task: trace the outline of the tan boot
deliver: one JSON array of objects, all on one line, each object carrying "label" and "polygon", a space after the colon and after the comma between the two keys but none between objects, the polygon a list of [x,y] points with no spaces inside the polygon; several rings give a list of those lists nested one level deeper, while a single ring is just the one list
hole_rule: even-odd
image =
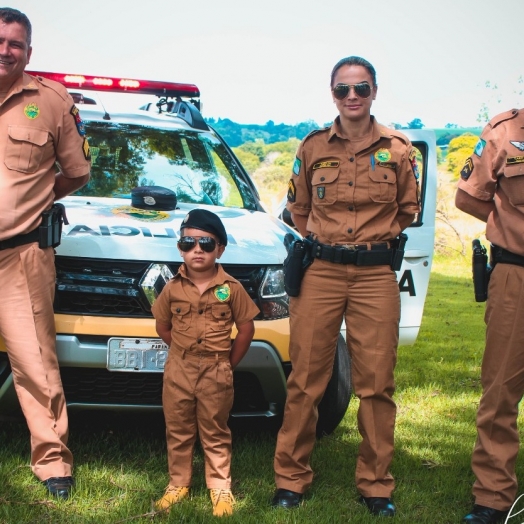
[{"label": "tan boot", "polygon": [[230,489],[210,489],[210,495],[213,506],[213,515],[218,516],[231,515],[233,512],[233,505],[235,501],[232,493]]},{"label": "tan boot", "polygon": [[188,497],[189,493],[189,487],[174,486],[168,485],[164,494],[162,498],[155,502],[155,508],[157,511],[164,510],[169,511],[172,505],[176,504]]}]

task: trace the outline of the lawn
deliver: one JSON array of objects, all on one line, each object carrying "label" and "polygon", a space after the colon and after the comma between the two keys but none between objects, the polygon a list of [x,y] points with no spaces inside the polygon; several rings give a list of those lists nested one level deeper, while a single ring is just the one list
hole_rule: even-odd
[{"label": "lawn", "polygon": [[[399,348],[396,401],[398,405],[396,452],[392,468],[397,484],[394,498],[399,512],[392,522],[445,524],[458,523],[471,506],[471,485],[470,456],[475,437],[475,415],[480,393],[479,376],[484,334],[483,314],[485,305],[474,302],[468,261],[462,257],[451,261],[440,258],[434,263],[421,331],[416,345]],[[203,460],[201,450],[196,451],[192,498],[179,505],[168,515],[152,512],[152,501],[162,494],[167,478],[162,419],[158,416],[86,413],[71,415],[70,446],[75,455],[76,490],[70,502],[51,501],[32,475],[28,465],[28,432],[22,420],[2,421],[0,428],[1,461],[0,466],[0,523],[68,523],[194,523],[215,521],[203,477]],[[312,462],[317,477],[302,507],[292,511],[270,509],[269,503],[274,489],[272,463],[276,434],[265,424],[234,424],[233,465],[234,492],[237,499],[236,513],[226,521],[233,523],[300,523],[377,522],[358,502],[354,479],[355,460],[360,437],[356,428],[357,401],[353,398],[343,422],[332,435],[317,442]],[[519,461],[516,474],[524,479],[524,465]]]}]

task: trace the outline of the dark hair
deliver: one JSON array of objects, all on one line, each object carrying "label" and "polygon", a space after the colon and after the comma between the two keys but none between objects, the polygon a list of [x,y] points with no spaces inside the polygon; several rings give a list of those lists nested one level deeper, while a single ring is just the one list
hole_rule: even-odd
[{"label": "dark hair", "polygon": [[23,13],[18,10],[9,7],[0,8],[0,20],[6,24],[17,23],[23,26],[26,30],[27,37],[26,40],[29,47],[31,45],[32,29],[31,24],[27,16]]},{"label": "dark hair", "polygon": [[333,87],[334,79],[337,71],[343,66],[349,66],[353,65],[362,66],[367,69],[372,79],[373,87],[376,87],[376,72],[372,64],[363,58],[356,56],[350,56],[340,60],[334,67],[331,73],[331,87]]}]

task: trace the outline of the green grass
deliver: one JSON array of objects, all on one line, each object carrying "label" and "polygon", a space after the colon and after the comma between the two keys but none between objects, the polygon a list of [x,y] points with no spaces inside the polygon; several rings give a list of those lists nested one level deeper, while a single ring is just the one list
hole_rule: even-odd
[{"label": "green grass", "polygon": [[[392,466],[397,485],[394,495],[399,514],[392,522],[437,524],[458,523],[471,506],[471,488],[473,477],[470,468],[470,457],[475,438],[475,415],[480,393],[479,377],[484,335],[483,313],[485,305],[474,302],[469,268],[466,259],[448,260],[437,258],[434,264],[421,332],[415,346],[399,348],[396,401],[398,405],[395,457]],[[170,515],[152,513],[152,501],[161,495],[167,482],[165,447],[161,417],[146,416],[104,415],[71,415],[70,445],[75,455],[76,490],[71,501],[57,502],[47,498],[44,488],[35,480],[28,466],[29,435],[23,420],[3,421],[0,427],[0,523],[146,523],[195,523],[220,521],[211,516],[211,507],[203,476],[203,457],[199,447],[196,451],[192,497],[175,508]],[[235,514],[226,520],[232,523],[367,523],[378,522],[358,502],[354,479],[355,460],[360,439],[356,426],[357,401],[352,398],[346,417],[334,434],[317,442],[312,461],[316,476],[303,507],[293,511],[271,510],[269,503],[274,488],[272,464],[275,441],[275,433],[263,425],[234,424],[233,487],[237,502]],[[517,475],[524,479],[524,464],[518,462]]]}]

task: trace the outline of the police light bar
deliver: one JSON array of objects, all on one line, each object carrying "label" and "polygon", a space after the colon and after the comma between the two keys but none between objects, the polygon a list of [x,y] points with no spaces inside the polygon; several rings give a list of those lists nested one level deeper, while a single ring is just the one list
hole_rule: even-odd
[{"label": "police light bar", "polygon": [[200,97],[198,86],[191,84],[171,83],[167,82],[131,79],[71,74],[54,73],[35,71],[25,71],[30,75],[43,77],[60,83],[69,88],[78,88],[91,90],[129,93],[152,94],[157,96],[174,97]]}]

